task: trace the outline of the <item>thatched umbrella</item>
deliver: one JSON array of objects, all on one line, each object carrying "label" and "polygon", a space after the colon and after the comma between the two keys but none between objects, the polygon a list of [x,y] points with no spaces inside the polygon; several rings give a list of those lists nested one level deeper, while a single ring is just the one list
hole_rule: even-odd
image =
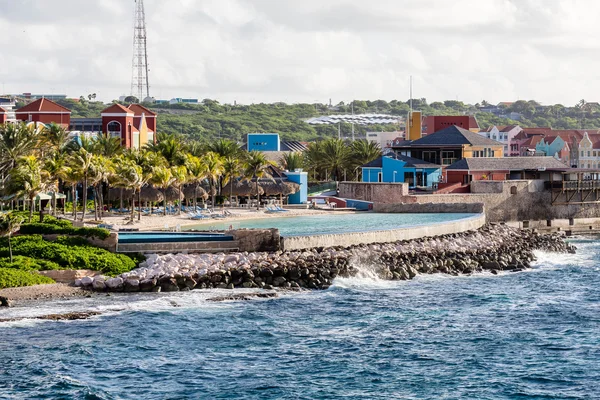
[{"label": "thatched umbrella", "polygon": [[[257,183],[244,180],[234,180],[236,181],[231,181],[223,187],[222,192],[230,194],[230,196],[243,197],[247,197],[249,198],[257,193]],[[258,192],[260,195],[264,194],[264,191],[260,185],[258,187]]]},{"label": "thatched umbrella", "polygon": [[110,201],[114,201],[119,200],[120,204],[120,206],[119,210],[123,210],[124,208],[124,204],[123,200],[124,198],[131,199],[133,195],[133,190],[124,188],[114,187],[113,188],[109,188],[108,193],[108,200]]},{"label": "thatched umbrella", "polygon": [[141,200],[147,202],[158,202],[163,201],[163,196],[162,192],[158,189],[152,186],[147,185],[143,187],[140,192]]},{"label": "thatched umbrella", "polygon": [[179,200],[179,192],[177,188],[173,186],[167,188],[166,193],[167,201],[170,202],[177,200]]},{"label": "thatched umbrella", "polygon": [[184,187],[183,192],[184,196],[186,199],[188,206],[189,204],[189,199],[193,199],[195,209],[197,206],[197,199],[202,197],[203,202],[208,199],[209,195],[205,189],[201,185],[197,184],[191,184],[193,185],[188,185]]},{"label": "thatched umbrella", "polygon": [[296,183],[287,181],[278,180],[278,181],[261,182],[261,186],[267,196],[274,196],[279,195],[281,204],[283,204],[282,196],[287,196],[296,193],[300,190],[300,185]]}]

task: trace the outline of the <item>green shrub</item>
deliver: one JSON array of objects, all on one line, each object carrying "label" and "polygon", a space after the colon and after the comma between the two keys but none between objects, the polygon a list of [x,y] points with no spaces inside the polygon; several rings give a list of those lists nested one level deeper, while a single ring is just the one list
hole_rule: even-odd
[{"label": "green shrub", "polygon": [[0,268],[8,268],[21,270],[25,271],[40,270],[57,270],[61,267],[56,263],[51,261],[40,259],[35,259],[30,257],[22,256],[14,256],[12,264],[10,261],[10,258],[0,258]]},{"label": "green shrub", "polygon": [[21,225],[19,233],[24,235],[37,234],[54,234],[75,235],[89,237],[96,237],[104,240],[110,236],[110,231],[103,228],[88,228],[84,227],[80,228],[76,228],[71,226],[66,227],[49,223],[50,224],[42,223],[26,223]]},{"label": "green shrub", "polygon": [[0,289],[4,288],[13,287],[29,286],[39,284],[44,284],[55,283],[52,279],[38,274],[34,272],[24,271],[8,268],[0,268]]},{"label": "green shrub", "polygon": [[[137,266],[134,260],[127,256],[122,254],[115,254],[103,249],[90,246],[89,245],[81,246],[66,245],[61,243],[44,241],[40,235],[32,235],[30,236],[17,236],[12,239],[13,254],[51,261],[58,264],[62,269],[89,269],[103,272],[107,275],[117,275],[131,270]],[[0,241],[0,257],[8,257],[8,252],[7,241],[4,239]]]},{"label": "green shrub", "polygon": [[86,239],[86,238],[79,236],[58,236],[56,240],[55,239],[55,243],[61,244],[67,246],[85,246],[92,247]]}]

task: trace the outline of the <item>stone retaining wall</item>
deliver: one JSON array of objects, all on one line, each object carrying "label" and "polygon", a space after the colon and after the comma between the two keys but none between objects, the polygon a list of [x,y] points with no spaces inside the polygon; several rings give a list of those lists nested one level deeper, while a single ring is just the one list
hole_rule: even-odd
[{"label": "stone retaining wall", "polygon": [[[116,252],[118,237],[117,233],[111,232],[109,237],[105,239],[101,239],[94,237],[81,237],[84,239],[91,245],[95,247],[99,247],[112,252]],[[42,236],[44,240],[49,241],[56,241],[59,236],[68,236],[70,235],[58,234],[44,234]]]},{"label": "stone retaining wall", "polygon": [[485,214],[482,213],[474,217],[431,225],[409,227],[394,230],[363,232],[335,234],[291,237],[282,237],[281,242],[282,250],[287,251],[323,247],[346,246],[350,246],[375,243],[384,243],[428,237],[433,237],[441,235],[457,233],[478,229],[484,225],[486,221]]}]

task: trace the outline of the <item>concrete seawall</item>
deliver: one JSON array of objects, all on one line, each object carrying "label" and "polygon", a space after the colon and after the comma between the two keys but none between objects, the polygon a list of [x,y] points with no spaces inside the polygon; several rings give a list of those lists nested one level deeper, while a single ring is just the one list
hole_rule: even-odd
[{"label": "concrete seawall", "polygon": [[450,234],[463,232],[478,229],[486,223],[486,217],[484,212],[473,217],[431,225],[409,227],[392,230],[347,233],[309,236],[287,237],[281,237],[281,249],[287,251],[314,248],[319,247],[350,246],[363,244],[380,243],[384,243]]}]

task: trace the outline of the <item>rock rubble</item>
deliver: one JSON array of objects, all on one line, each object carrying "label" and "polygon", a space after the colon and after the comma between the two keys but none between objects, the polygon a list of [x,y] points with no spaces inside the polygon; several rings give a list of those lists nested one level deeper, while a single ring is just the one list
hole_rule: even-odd
[{"label": "rock rubble", "polygon": [[542,234],[529,230],[514,229],[502,224],[489,224],[475,231],[397,242],[343,247],[317,248],[303,251],[214,254],[173,254],[161,255],[151,254],[137,269],[114,278],[107,278],[103,276],[85,277],[76,281],[76,285],[95,291],[142,292],[167,292],[214,288],[230,289],[239,288],[288,289],[292,290],[309,289],[327,289],[336,277],[352,277],[368,271],[382,279],[391,280],[406,280],[414,278],[418,274],[444,273],[453,275],[478,273],[485,270],[495,273],[499,271],[518,271],[526,269],[535,258],[533,251],[538,250],[562,253],[574,253],[576,248],[566,243],[558,234]]}]

